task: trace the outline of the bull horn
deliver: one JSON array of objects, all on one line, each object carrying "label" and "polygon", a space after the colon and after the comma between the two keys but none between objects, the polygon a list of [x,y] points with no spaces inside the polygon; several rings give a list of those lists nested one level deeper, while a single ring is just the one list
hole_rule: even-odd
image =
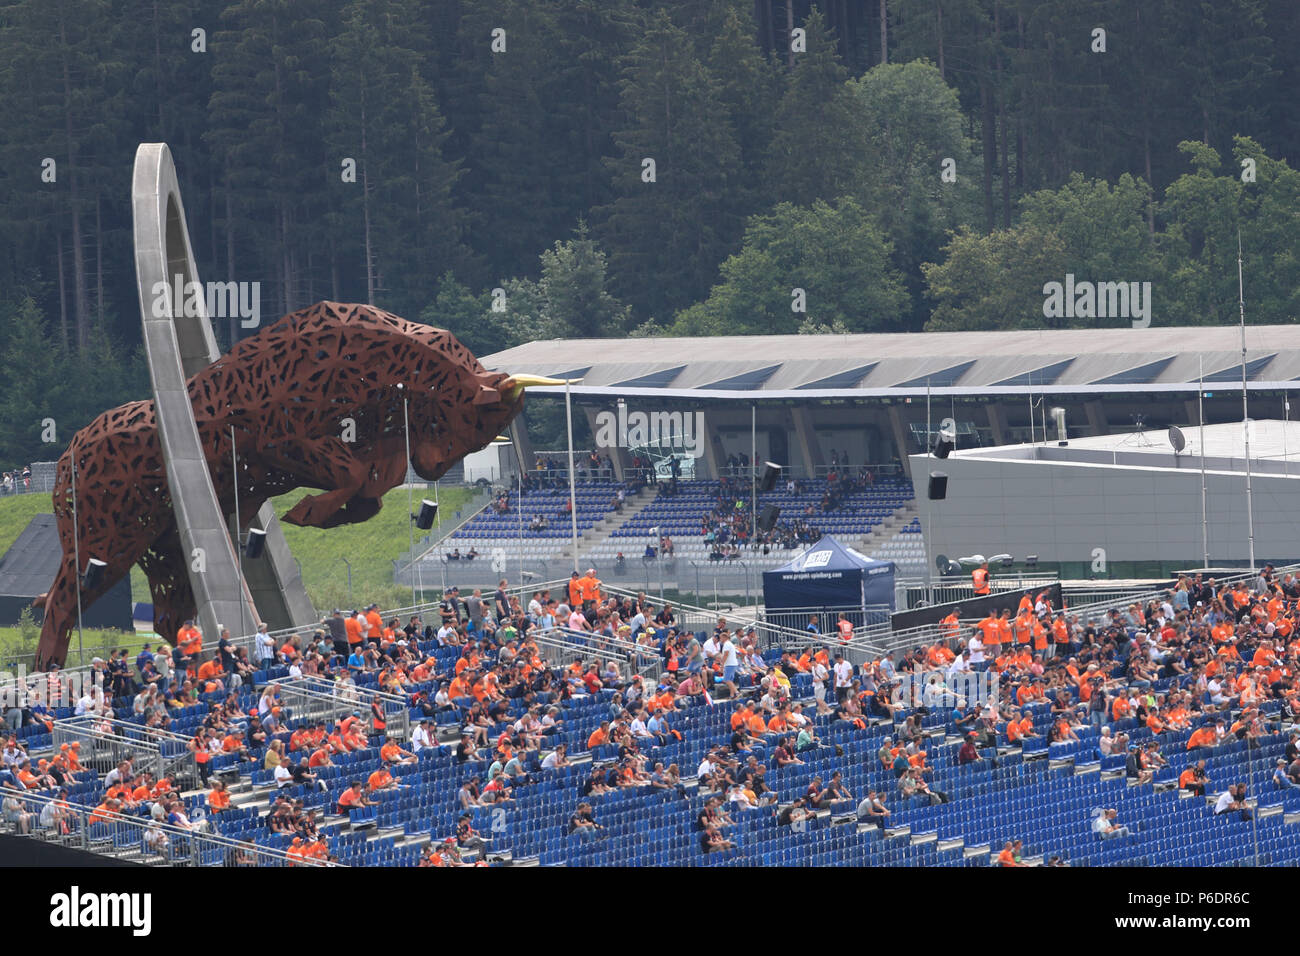
[{"label": "bull horn", "polygon": [[511,375],[508,380],[512,385],[507,392],[508,400],[512,401],[518,399],[527,387],[540,386],[559,386],[564,385],[570,380],[548,378],[539,376],[524,374]]},{"label": "bull horn", "polygon": [[556,379],[524,374],[518,374],[510,376],[515,384],[522,387],[547,386],[560,386],[565,384],[569,380],[563,379]]}]

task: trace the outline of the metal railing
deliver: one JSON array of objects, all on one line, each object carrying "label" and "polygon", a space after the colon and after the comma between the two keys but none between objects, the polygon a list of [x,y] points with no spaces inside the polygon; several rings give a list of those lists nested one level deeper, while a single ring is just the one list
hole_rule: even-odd
[{"label": "metal railing", "polygon": [[377,699],[383,708],[388,733],[405,741],[409,730],[409,709],[405,697],[373,688],[360,687],[351,682],[341,683],[314,676],[305,676],[300,678],[275,682],[281,702],[290,720],[325,721],[331,724],[358,710],[368,718],[371,702]]},{"label": "metal railing", "polygon": [[189,748],[190,738],[180,734],[112,718],[85,715],[53,721],[53,750],[58,751],[64,743],[79,743],[79,760],[82,765],[103,774],[111,770],[124,760],[131,760],[134,771],[151,773],[158,779],[165,775],[172,774],[183,789],[198,786],[199,777],[195,755]]},{"label": "metal railing", "polygon": [[764,607],[762,611],[762,619],[768,623],[796,633],[802,632],[808,635],[808,624],[814,621],[818,634],[823,635],[828,639],[837,639],[839,613],[846,613],[856,629],[862,629],[874,633],[884,626],[888,626],[893,612],[889,605],[877,604],[854,608],[828,608],[814,607],[771,609]]},{"label": "metal railing", "polygon": [[54,467],[47,469],[33,469],[26,483],[18,472],[8,482],[0,481],[0,497],[35,493],[52,494],[56,477]]},{"label": "metal railing", "polygon": [[643,646],[617,638],[612,638],[597,632],[589,632],[557,627],[545,630],[530,630],[529,637],[534,640],[543,659],[552,666],[565,668],[576,656],[585,659],[593,656],[617,660],[626,676],[637,674],[657,684],[662,671],[662,660],[656,648]]},{"label": "metal railing", "polygon": [[0,818],[6,831],[16,835],[154,866],[191,867],[335,866],[339,865],[312,858],[292,859],[284,851],[222,836],[219,832],[212,832],[215,814],[193,822],[196,829],[186,829],[144,817],[108,812],[30,791],[23,792],[5,790],[0,808]]},{"label": "metal railing", "polygon": [[[901,609],[913,609],[923,601],[928,605],[940,604],[976,598],[970,577],[966,575],[965,579],[951,578],[934,581],[911,578],[895,578],[896,605]],[[1014,574],[991,575],[990,588],[992,593],[1029,590],[1046,587],[1058,583],[1058,575],[1054,572],[1032,574],[1022,572]]]},{"label": "metal railing", "polygon": [[[1163,600],[1171,588],[1167,586],[1156,589],[1149,589],[1121,596],[1109,597],[1101,601],[1067,606],[1067,613],[1072,616],[1078,614],[1083,620],[1095,622],[1108,616],[1111,609],[1122,611],[1134,604],[1145,606],[1148,602]],[[1255,580],[1259,573],[1247,571],[1228,575],[1216,575],[1214,579],[1216,587]],[[1300,574],[1300,564],[1292,564],[1275,569],[1274,576],[1277,580],[1287,574]]]}]

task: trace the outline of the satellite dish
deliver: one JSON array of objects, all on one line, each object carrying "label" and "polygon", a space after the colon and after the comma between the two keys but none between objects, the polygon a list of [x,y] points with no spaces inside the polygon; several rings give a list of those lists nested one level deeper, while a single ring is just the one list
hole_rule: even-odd
[{"label": "satellite dish", "polygon": [[959,564],[970,565],[980,565],[986,562],[986,558],[982,555],[977,554],[969,556],[958,558]]},{"label": "satellite dish", "polygon": [[1181,430],[1177,426],[1171,425],[1168,431],[1168,439],[1175,453],[1178,454],[1182,452],[1186,446],[1186,440]]}]

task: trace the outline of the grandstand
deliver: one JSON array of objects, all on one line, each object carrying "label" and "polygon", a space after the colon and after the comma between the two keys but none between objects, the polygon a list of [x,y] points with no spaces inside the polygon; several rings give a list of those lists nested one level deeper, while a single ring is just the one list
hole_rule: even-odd
[{"label": "grandstand", "polygon": [[[990,652],[999,679],[997,696],[956,709],[944,698],[922,713],[907,696],[893,693],[915,652],[936,667],[993,625],[984,621],[924,629],[887,656],[857,638],[849,642],[759,626],[753,638],[736,631],[740,663],[731,673],[723,656],[703,666],[698,690],[667,668],[689,672],[716,616],[705,609],[678,609],[682,641],[665,626],[650,626],[630,644],[617,636],[636,612],[630,597],[615,593],[588,611],[596,632],[509,622],[529,635],[511,663],[502,659],[503,630],[450,621],[440,641],[431,627],[381,635],[375,654],[348,667],[325,640],[316,648],[277,634],[275,660],[237,691],[197,689],[166,706],[167,731],[147,730],[130,693],[109,701],[115,718],[76,716],[83,703],[36,713],[15,735],[32,759],[59,760],[68,793],[61,797],[15,763],[17,747],[6,748],[5,827],[111,854],[163,865],[431,865],[466,863],[585,866],[876,865],[988,866],[1007,842],[1021,840],[1021,861],[1035,865],[1057,856],[1071,866],[1300,864],[1300,788],[1274,785],[1277,760],[1300,777],[1290,730],[1297,708],[1294,678],[1298,589],[1288,567],[1262,580],[1180,581],[1174,596],[1152,592],[1109,605],[1069,610],[1064,631],[1042,636],[1061,652],[1036,666],[1027,653]],[[160,823],[151,817],[152,790],[115,815],[106,810],[111,763],[124,756],[173,778],[182,800]],[[830,664],[838,648],[848,653],[859,685],[842,706],[818,714],[814,653]],[[312,770],[323,787],[277,779],[266,752],[277,739],[294,757],[336,751]],[[177,743],[191,739],[213,725],[232,743],[201,768]],[[370,784],[388,774],[399,787],[376,790],[369,805],[336,812],[351,780]],[[661,713],[650,728],[625,704],[636,676]],[[897,761],[919,769],[942,803],[900,790]],[[1235,782],[1247,785],[1250,820],[1238,809],[1215,815],[1214,802]],[[807,819],[785,812],[839,773],[843,790],[821,797]],[[411,750],[415,732],[431,714],[433,739],[408,763],[392,744]],[[196,776],[227,780],[231,806],[220,811]],[[737,734],[727,677],[755,711]],[[861,805],[869,790],[881,793],[890,816],[878,827]],[[1093,830],[1100,809],[1117,809],[1118,834],[1106,839]],[[260,712],[280,722],[262,738],[237,731]],[[1207,761],[1204,795],[1180,784],[1198,760]],[[719,825],[723,849],[702,850],[701,818]],[[600,829],[576,833],[570,820],[585,801]],[[62,745],[79,740],[89,762],[70,772]],[[806,713],[806,747],[782,746],[797,732],[794,703]],[[496,775],[510,777],[509,789],[466,790],[474,777],[486,788]],[[428,606],[384,614],[385,621],[438,612]],[[41,811],[60,799],[63,820],[42,823]],[[546,733],[533,721],[552,709],[561,722]],[[477,754],[458,746],[465,728],[480,739]],[[97,736],[114,744],[97,758],[87,742]],[[320,747],[309,739],[316,725],[332,734]],[[318,673],[290,674],[288,656]],[[562,742],[569,756],[562,767],[550,756]],[[1093,694],[1106,705],[1095,720],[1089,709]],[[483,701],[494,705],[495,716],[476,716]],[[354,679],[340,684],[328,678],[347,669]],[[302,800],[298,811],[276,800]]]}]

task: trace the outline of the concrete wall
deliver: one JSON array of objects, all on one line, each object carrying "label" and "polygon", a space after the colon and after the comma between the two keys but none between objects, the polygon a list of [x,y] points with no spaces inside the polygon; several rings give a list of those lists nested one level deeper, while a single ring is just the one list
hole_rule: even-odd
[{"label": "concrete wall", "polygon": [[[928,530],[929,552],[955,558],[975,553],[1010,553],[1018,560],[1035,553],[1043,561],[1093,561],[1093,549],[1104,548],[1109,562],[1159,560],[1198,565],[1202,558],[1201,477],[1198,468],[1180,470],[954,456],[942,461],[918,455],[910,458],[922,528]],[[1300,476],[1253,476],[1252,481],[1256,560],[1295,559],[1300,553]],[[1244,473],[1208,472],[1206,482],[1210,561],[1248,561],[1247,515]],[[927,491],[928,474],[937,470],[949,475],[946,500],[929,501]]]}]

